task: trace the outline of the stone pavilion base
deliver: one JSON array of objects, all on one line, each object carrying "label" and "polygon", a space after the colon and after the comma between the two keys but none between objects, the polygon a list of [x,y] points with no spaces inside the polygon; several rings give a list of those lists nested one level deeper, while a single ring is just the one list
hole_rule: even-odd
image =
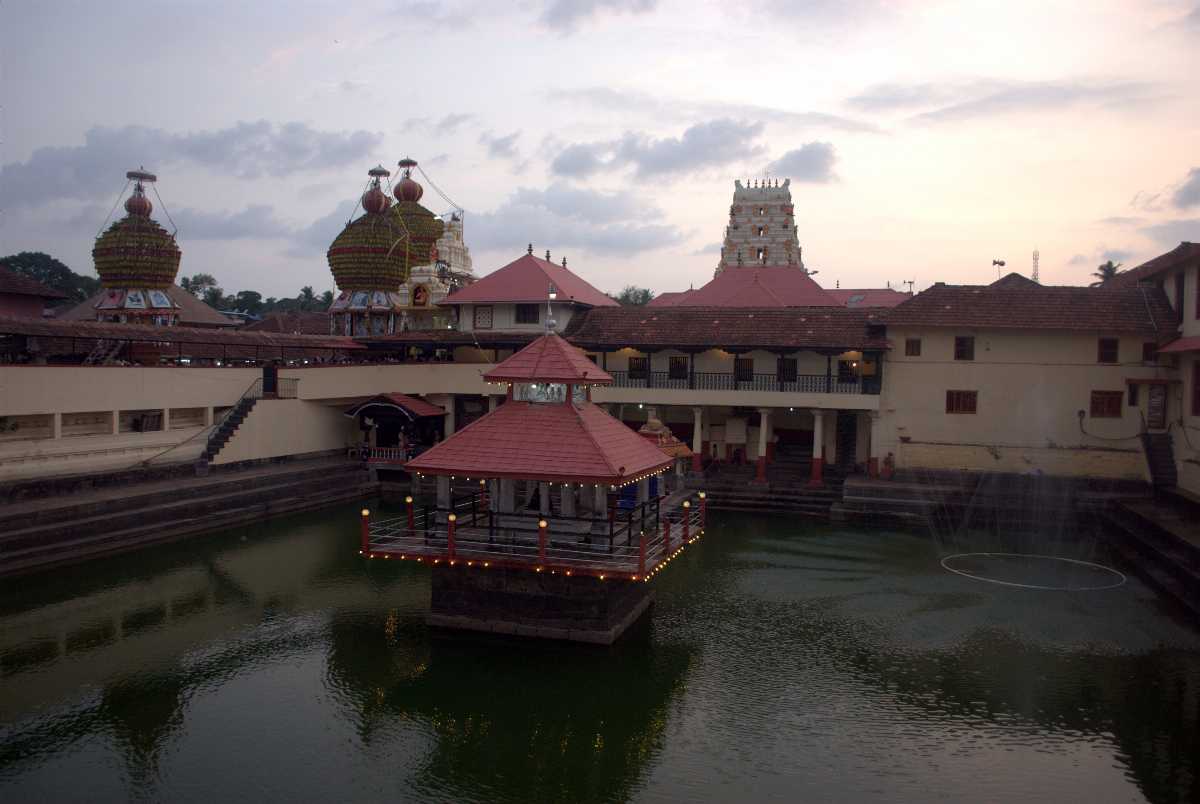
[{"label": "stone pavilion base", "polygon": [[430,626],[611,645],[650,607],[655,596],[648,583],[583,576],[552,575],[524,570],[471,568],[460,565],[432,567],[431,612],[428,619]]}]

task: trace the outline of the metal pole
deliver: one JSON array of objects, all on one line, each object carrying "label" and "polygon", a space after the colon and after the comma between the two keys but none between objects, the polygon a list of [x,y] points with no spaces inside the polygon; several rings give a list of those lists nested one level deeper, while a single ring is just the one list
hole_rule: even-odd
[{"label": "metal pole", "polygon": [[538,556],[539,564],[544,566],[546,561],[547,528],[548,524],[544,518],[538,521],[539,535]]},{"label": "metal pole", "polygon": [[406,496],[405,498],[407,517],[407,528],[409,537],[414,536],[414,521],[413,500],[413,496]]},{"label": "metal pole", "polygon": [[639,544],[638,576],[641,577],[645,575],[646,563],[646,546],[645,535],[644,532],[640,535]]},{"label": "metal pole", "polygon": [[361,545],[360,554],[370,556],[370,510],[365,508],[361,512]]},{"label": "metal pole", "polygon": [[664,539],[664,553],[665,555],[670,553],[670,535],[671,523],[669,519],[664,518],[661,523]]},{"label": "metal pole", "polygon": [[456,541],[455,536],[457,515],[451,512],[448,516],[448,530],[447,541],[448,557],[452,563],[456,558]]},{"label": "metal pole", "polygon": [[706,525],[706,514],[707,506],[706,493],[702,491],[698,494],[700,501],[700,529],[703,530]]},{"label": "metal pole", "polygon": [[682,505],[683,509],[682,524],[683,529],[682,534],[682,542],[686,545],[690,539],[690,501],[685,500]]}]

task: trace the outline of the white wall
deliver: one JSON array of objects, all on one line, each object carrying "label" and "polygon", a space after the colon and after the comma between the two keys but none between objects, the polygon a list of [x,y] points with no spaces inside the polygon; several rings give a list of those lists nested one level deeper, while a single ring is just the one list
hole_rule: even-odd
[{"label": "white wall", "polygon": [[341,408],[298,399],[259,400],[232,437],[212,462],[217,465],[242,461],[346,449],[359,435],[355,420],[344,416]]}]

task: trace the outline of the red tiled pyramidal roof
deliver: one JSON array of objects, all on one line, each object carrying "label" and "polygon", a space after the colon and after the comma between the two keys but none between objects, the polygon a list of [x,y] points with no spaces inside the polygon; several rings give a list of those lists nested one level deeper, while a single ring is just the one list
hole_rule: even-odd
[{"label": "red tiled pyramidal roof", "polygon": [[706,306],[715,307],[839,307],[844,305],[824,290],[804,271],[794,267],[741,266],[728,268],[702,287],[666,301],[663,306],[680,307]]},{"label": "red tiled pyramidal roof", "polygon": [[499,364],[484,375],[485,380],[491,382],[539,382],[593,384],[610,384],[613,378],[575,347],[556,334],[549,333],[536,340]]},{"label": "red tiled pyramidal roof", "polygon": [[593,307],[616,306],[618,303],[563,266],[534,256],[529,253],[449,295],[441,304],[540,303],[546,303],[549,285],[553,284],[557,291],[557,302],[569,301]]},{"label": "red tiled pyramidal roof", "polygon": [[1128,332],[1157,333],[1174,328],[1174,316],[1162,289],[1141,287],[1112,288],[1108,287],[1044,286],[1028,281],[1008,281],[1006,277],[988,286],[936,284],[888,312],[887,323],[893,327],[927,326],[942,327],[965,327],[1042,330],[1083,330],[1097,332]]},{"label": "red tiled pyramidal roof", "polygon": [[481,478],[513,478],[552,482],[586,482],[616,485],[667,467],[673,462],[657,446],[633,431],[590,402],[580,404],[510,401],[482,417],[406,464],[406,469],[423,473]]}]

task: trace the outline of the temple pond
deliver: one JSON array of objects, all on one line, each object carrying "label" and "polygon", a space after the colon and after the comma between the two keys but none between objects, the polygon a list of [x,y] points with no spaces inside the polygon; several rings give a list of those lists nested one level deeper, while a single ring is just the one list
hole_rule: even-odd
[{"label": "temple pond", "polygon": [[[989,583],[945,570],[948,555],[998,549],[984,537],[955,539],[812,524],[794,519],[713,514],[708,536],[656,578],[657,603],[648,616],[612,649],[431,631],[423,623],[429,600],[428,570],[420,565],[359,559],[354,505],[268,523],[33,577],[6,580],[0,588],[0,800],[188,800],[671,801],[1185,801],[1200,800],[1200,633],[1167,609],[1137,579],[1097,592],[1053,592]],[[1088,571],[1004,560],[996,577],[1042,585],[1086,585]],[[1107,564],[1103,551],[1087,538],[1043,546],[1043,552]],[[955,567],[986,576],[987,561],[960,558]]]}]

